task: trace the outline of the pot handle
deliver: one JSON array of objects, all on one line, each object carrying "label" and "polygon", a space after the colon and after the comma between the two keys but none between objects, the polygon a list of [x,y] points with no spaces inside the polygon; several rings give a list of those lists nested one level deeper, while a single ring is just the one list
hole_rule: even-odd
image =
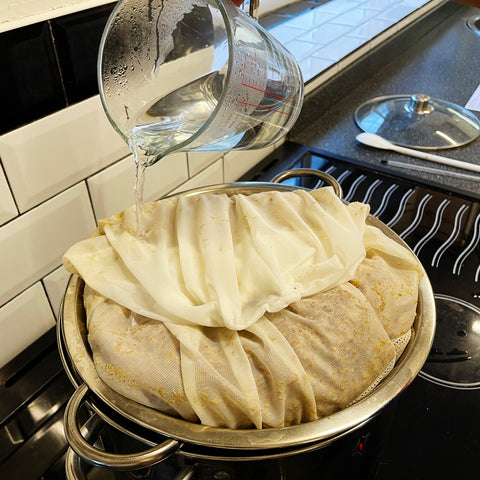
[{"label": "pot handle", "polygon": [[[74,452],[72,448],[68,448],[65,457],[65,472],[67,480],[89,480],[85,471],[85,464],[79,456]],[[87,440],[91,440],[97,438],[102,422],[101,418],[97,414],[93,414],[85,423],[81,428],[81,435]]]},{"label": "pot handle", "polygon": [[299,177],[304,177],[313,176],[319,178],[333,188],[336,195],[341,199],[343,196],[343,192],[341,187],[338,181],[333,177],[325,172],[314,169],[306,168],[298,168],[300,169],[287,170],[277,175],[269,181],[275,183],[280,183],[285,180],[292,178]]},{"label": "pot handle", "polygon": [[82,384],[76,390],[67,404],[64,416],[64,426],[66,439],[72,449],[81,459],[90,464],[97,467],[123,471],[128,470],[134,470],[148,467],[156,464],[162,461],[180,449],[182,444],[176,440],[169,439],[154,447],[145,451],[132,454],[121,454],[109,453],[99,449],[89,443],[84,437],[80,431],[77,417],[79,409],[89,391],[87,384]]}]

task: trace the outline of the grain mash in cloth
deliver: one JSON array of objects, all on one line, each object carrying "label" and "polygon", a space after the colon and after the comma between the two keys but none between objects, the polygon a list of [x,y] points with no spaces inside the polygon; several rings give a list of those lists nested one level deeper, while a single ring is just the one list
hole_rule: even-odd
[{"label": "grain mash in cloth", "polygon": [[247,195],[206,194],[178,196],[143,205],[143,236],[137,237],[135,207],[101,221],[95,235],[72,246],[64,255],[64,266],[86,282],[84,299],[87,316],[88,337],[98,374],[103,381],[121,394],[166,413],[206,425],[233,428],[278,427],[307,422],[341,410],[370,391],[389,372],[408,341],[415,314],[421,270],[415,256],[366,222],[369,206],[358,203],[344,204],[329,187],[311,191],[269,191]]}]

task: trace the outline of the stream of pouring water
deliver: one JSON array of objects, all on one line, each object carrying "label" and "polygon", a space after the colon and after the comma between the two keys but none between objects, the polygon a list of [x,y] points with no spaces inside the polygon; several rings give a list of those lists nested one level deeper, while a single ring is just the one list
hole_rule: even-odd
[{"label": "stream of pouring water", "polygon": [[135,158],[136,170],[136,174],[134,190],[135,197],[136,219],[136,236],[139,238],[143,238],[145,235],[144,224],[144,217],[142,212],[142,208],[144,193],[145,174],[147,163],[139,159],[138,151],[135,151],[134,154]]},{"label": "stream of pouring water", "polygon": [[[144,236],[144,218],[142,210],[146,169],[170,153],[175,151],[190,138],[199,131],[214,111],[221,93],[223,84],[223,77],[216,71],[179,88],[165,97],[158,99],[143,112],[134,119],[128,138],[129,147],[134,155],[136,167],[135,198],[138,237]],[[219,149],[228,150],[233,146],[231,141],[227,144],[215,137],[219,133],[215,131],[213,137],[206,138],[204,148],[209,149]]]},{"label": "stream of pouring water", "polygon": [[129,142],[131,150],[134,156],[136,171],[134,189],[135,205],[136,227],[136,237],[140,239],[144,239],[146,235],[145,224],[145,216],[143,212],[144,194],[144,187],[147,167],[156,161],[162,158],[162,154],[157,153],[156,155],[152,156],[145,153],[141,145],[135,144],[133,138],[130,137]]}]

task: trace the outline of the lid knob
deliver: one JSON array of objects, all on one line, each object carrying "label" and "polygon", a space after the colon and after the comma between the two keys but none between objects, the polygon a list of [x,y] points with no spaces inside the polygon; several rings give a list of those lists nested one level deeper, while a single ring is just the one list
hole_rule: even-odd
[{"label": "lid knob", "polygon": [[427,114],[433,111],[433,107],[430,103],[430,96],[425,94],[413,94],[410,98],[410,104],[409,109],[413,112],[419,114]]}]

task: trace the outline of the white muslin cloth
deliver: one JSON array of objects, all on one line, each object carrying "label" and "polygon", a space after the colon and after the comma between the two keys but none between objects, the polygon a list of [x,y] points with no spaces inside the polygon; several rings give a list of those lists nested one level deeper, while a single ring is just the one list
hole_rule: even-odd
[{"label": "white muslin cloth", "polygon": [[140,238],[136,236],[136,217],[134,207],[101,221],[96,235],[72,246],[65,254],[63,259],[66,269],[81,276],[89,286],[99,293],[138,314],[154,319],[178,325],[197,325],[242,330],[252,325],[267,312],[276,312],[305,296],[317,293],[349,280],[365,256],[363,237],[368,206],[360,204],[345,205],[329,187],[308,192],[303,190],[288,192],[271,191],[248,195],[205,194],[194,196],[177,196],[143,205],[144,235]]},{"label": "white muslin cloth", "polygon": [[143,206],[144,233],[137,238],[135,208],[103,220],[93,236],[72,246],[63,257],[67,270],[81,276],[86,283],[84,299],[89,340],[97,373],[112,389],[140,403],[189,421],[217,427],[240,428],[282,427],[307,422],[337,412],[368,393],[388,374],[407,342],[416,313],[420,268],[413,254],[365,222],[369,206],[360,203],[344,204],[329,187],[311,191],[271,191],[248,195],[211,194],[176,196]]}]

